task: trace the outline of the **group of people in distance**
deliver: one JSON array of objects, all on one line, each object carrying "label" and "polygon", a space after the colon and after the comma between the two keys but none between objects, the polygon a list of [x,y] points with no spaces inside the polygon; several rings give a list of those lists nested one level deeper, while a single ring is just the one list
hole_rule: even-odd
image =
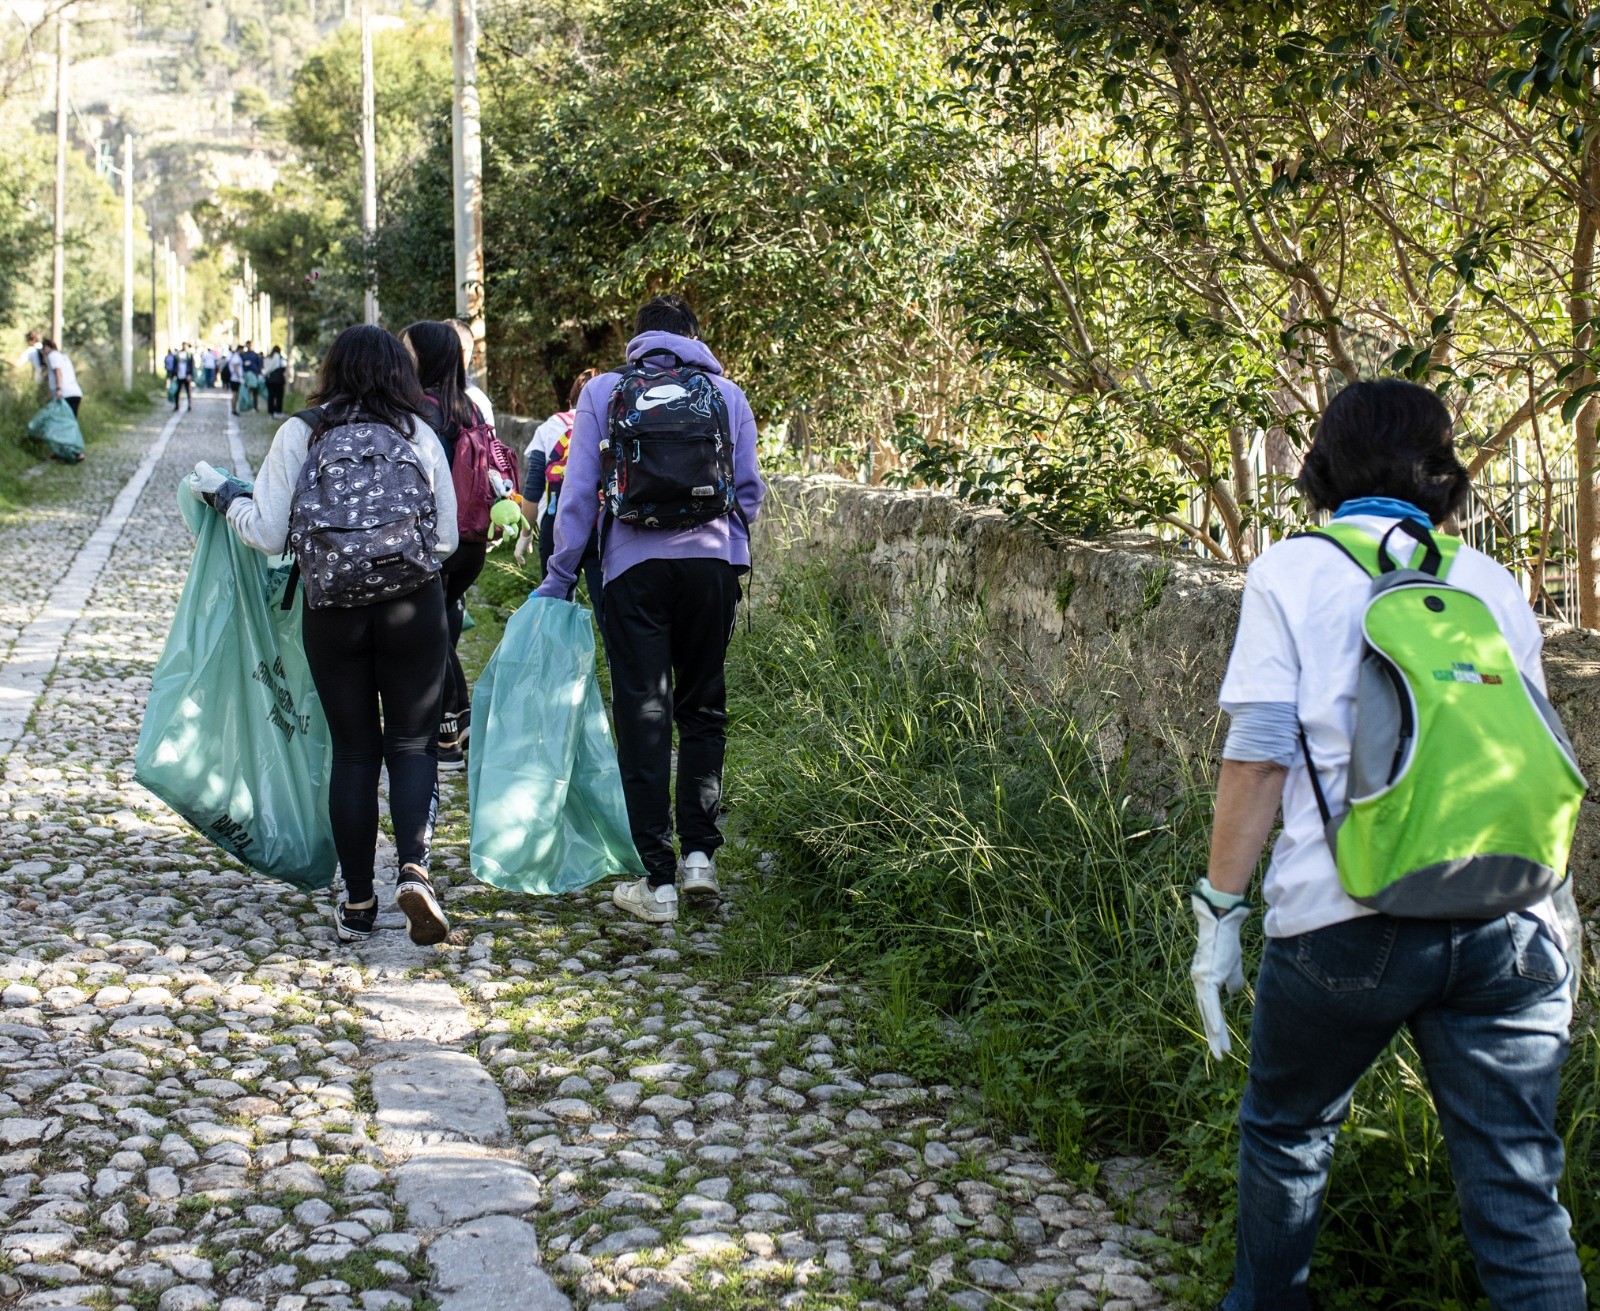
[{"label": "group of people in distance", "polygon": [[[1347,807],[1367,758],[1354,750],[1370,652],[1363,616],[1403,590],[1417,624],[1465,622],[1497,635],[1505,669],[1456,664],[1423,676],[1496,698],[1506,714],[1526,717],[1544,706],[1540,627],[1508,571],[1442,531],[1468,491],[1448,412],[1434,393],[1406,381],[1352,382],[1325,407],[1299,482],[1312,508],[1333,516],[1322,543],[1301,537],[1271,546],[1251,567],[1222,697],[1229,724],[1208,870],[1191,891],[1197,938],[1191,974],[1204,1039],[1217,1059],[1232,1050],[1222,996],[1244,987],[1242,936],[1255,869],[1281,811],[1282,825],[1264,880],[1266,950],[1255,986],[1248,1083],[1241,1108],[1236,1273],[1222,1311],[1302,1311],[1336,1136],[1360,1078],[1403,1027],[1413,1035],[1431,1084],[1482,1284],[1495,1308],[1582,1311],[1589,1303],[1559,1187],[1565,1162],[1554,1109],[1575,998],[1576,926],[1561,910],[1564,868],[1518,877],[1479,907],[1436,869],[1421,870],[1446,890],[1435,907],[1354,895],[1327,810]],[[750,562],[750,530],[765,497],[752,407],[705,342],[695,313],[681,297],[657,296],[639,309],[619,368],[582,374],[523,453],[526,500],[539,500],[540,596],[570,601],[582,573],[605,640],[620,774],[642,873],[613,889],[615,905],[649,924],[677,919],[680,895],[715,896],[726,719],[725,659]],[[358,942],[375,932],[379,770],[387,766],[399,870],[396,898],[416,942],[440,942],[449,930],[428,874],[439,770],[471,750],[467,681],[454,651],[465,594],[485,564],[482,543],[462,542],[452,465],[461,434],[493,421],[493,407],[467,376],[471,339],[452,322],[423,322],[396,337],[373,325],[347,328],[325,353],[309,410],[280,427],[253,491],[202,462],[191,484],[247,544],[274,555],[293,548],[304,523],[295,499],[330,432],[351,432],[410,468],[425,501],[427,564],[406,585],[363,604],[306,608],[302,636],[334,742],[329,807],[346,893],[333,912],[339,938]],[[628,512],[615,472],[654,407],[680,406],[680,431],[712,415],[719,463],[694,494],[721,507],[697,521]],[[1456,852],[1446,873],[1505,874],[1494,849]],[[1475,798],[1475,821],[1492,822],[1499,792]],[[1537,750],[1565,742],[1555,722]]]},{"label": "group of people in distance", "polygon": [[[265,394],[266,412],[270,417],[282,416],[284,396],[289,378],[287,357],[276,343],[264,357],[248,339],[241,345],[217,347],[203,346],[197,354],[189,341],[167,351],[163,363],[169,398],[175,412],[184,398],[192,409],[194,385],[209,389],[218,386],[226,386],[231,394],[230,408],[235,414],[241,411],[241,392],[249,400],[258,388]],[[253,408],[253,400],[242,408]]]}]

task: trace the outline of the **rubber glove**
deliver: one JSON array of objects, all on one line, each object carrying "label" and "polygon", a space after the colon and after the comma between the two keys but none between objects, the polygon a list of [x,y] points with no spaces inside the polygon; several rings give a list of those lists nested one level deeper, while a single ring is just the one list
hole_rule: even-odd
[{"label": "rubber glove", "polygon": [[518,537],[514,547],[514,559],[519,566],[523,564],[533,541],[533,535],[531,531],[524,531]]},{"label": "rubber glove", "polygon": [[1218,891],[1203,877],[1190,895],[1197,920],[1197,948],[1190,972],[1209,1049],[1214,1058],[1231,1052],[1231,1039],[1223,1014],[1221,991],[1225,986],[1230,995],[1236,995],[1244,986],[1240,931],[1252,908],[1243,897]]},{"label": "rubber glove", "polygon": [[215,510],[217,494],[229,480],[229,476],[203,460],[196,464],[195,469],[189,480],[189,488],[195,497]]}]

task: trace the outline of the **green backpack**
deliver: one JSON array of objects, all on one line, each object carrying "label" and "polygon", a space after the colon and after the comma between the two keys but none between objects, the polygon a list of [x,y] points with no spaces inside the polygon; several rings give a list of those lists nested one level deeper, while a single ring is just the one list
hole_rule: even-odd
[{"label": "green backpack", "polygon": [[[1585,785],[1569,741],[1550,702],[1520,672],[1492,610],[1475,595],[1451,586],[1446,579],[1461,542],[1402,520],[1379,541],[1355,525],[1338,523],[1305,535],[1332,541],[1374,580],[1362,620],[1363,642],[1346,806],[1335,813],[1329,806],[1303,728],[1300,738],[1327,837],[1345,890],[1354,900],[1390,915],[1421,918],[1487,918],[1536,905],[1563,882]],[[1405,567],[1397,565],[1388,544],[1397,531],[1414,540],[1415,549]]]}]

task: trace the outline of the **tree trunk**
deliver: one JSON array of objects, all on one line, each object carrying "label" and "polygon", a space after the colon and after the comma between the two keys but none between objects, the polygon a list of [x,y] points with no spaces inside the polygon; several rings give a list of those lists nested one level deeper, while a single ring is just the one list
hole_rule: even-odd
[{"label": "tree trunk", "polygon": [[295,319],[292,300],[286,300],[285,307],[286,335],[285,360],[287,377],[287,381],[291,386],[295,380],[294,352],[295,340]]}]

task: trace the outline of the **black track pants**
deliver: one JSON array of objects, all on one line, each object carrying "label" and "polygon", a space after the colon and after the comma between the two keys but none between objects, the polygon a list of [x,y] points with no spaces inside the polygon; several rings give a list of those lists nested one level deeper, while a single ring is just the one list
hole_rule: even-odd
[{"label": "black track pants", "polygon": [[725,658],[740,595],[738,569],[718,559],[651,560],[634,566],[605,586],[602,618],[611,677],[618,755],[633,840],[653,886],[675,881],[676,867],[671,818],[671,756],[673,723],[678,729],[677,832],[683,852],[714,853],[723,842],[718,827],[726,736]]},{"label": "black track pants", "polygon": [[443,564],[442,575],[449,641],[447,674],[444,691],[443,710],[445,714],[459,714],[470,706],[470,693],[465,673],[457,652],[464,621],[464,597],[482,572],[486,561],[487,544],[482,542],[463,542]]}]

